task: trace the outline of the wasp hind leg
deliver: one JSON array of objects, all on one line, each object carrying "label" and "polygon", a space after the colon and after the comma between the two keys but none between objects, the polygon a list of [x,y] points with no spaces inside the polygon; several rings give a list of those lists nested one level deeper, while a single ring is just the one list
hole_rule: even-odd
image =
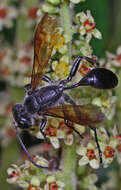
[{"label": "wasp hind leg", "polygon": [[[70,103],[72,106],[75,105],[77,104],[72,100],[74,99],[72,99],[65,93],[63,93],[63,97],[65,102]],[[82,139],[83,137],[73,126],[69,124],[70,121],[66,119],[65,119],[65,120],[64,121],[67,127],[73,129],[74,132],[78,134]],[[65,117],[66,118],[66,112],[64,112],[64,115]],[[64,103],[61,104],[64,105]]]},{"label": "wasp hind leg", "polygon": [[93,131],[94,132],[95,140],[98,150],[100,160],[100,164],[104,163],[103,162],[102,156],[102,152],[98,141],[96,128],[92,126],[89,126]]},{"label": "wasp hind leg", "polygon": [[68,128],[72,129],[73,131],[79,135],[80,138],[81,136],[82,140],[84,138],[73,126],[68,123],[71,121],[65,120],[64,121],[64,122]]}]

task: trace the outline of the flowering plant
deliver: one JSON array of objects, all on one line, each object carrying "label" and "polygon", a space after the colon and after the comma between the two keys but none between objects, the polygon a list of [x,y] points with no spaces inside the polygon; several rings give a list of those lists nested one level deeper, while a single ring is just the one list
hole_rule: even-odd
[{"label": "flowering plant", "polygon": [[[45,13],[56,16],[59,21],[58,32],[58,37],[52,52],[51,58],[46,69],[47,75],[54,81],[59,81],[67,78],[72,67],[74,60],[79,56],[87,57],[93,60],[93,64],[86,59],[82,60],[77,71],[76,75],[72,81],[76,83],[94,68],[100,66],[111,70],[115,73],[120,76],[121,60],[121,46],[118,47],[115,54],[107,50],[105,58],[98,58],[92,48],[93,38],[100,40],[103,38],[99,30],[91,10],[84,11],[80,9],[75,11],[75,7],[81,6],[86,0],[48,0],[38,1],[40,0],[20,1],[14,0],[13,2],[6,0],[0,3],[0,30],[1,34],[12,29],[16,34],[11,43],[7,42],[2,46],[0,44],[0,80],[4,82],[5,89],[3,90],[0,101],[1,108],[0,111],[0,123],[1,129],[0,138],[2,149],[12,150],[12,153],[7,152],[7,156],[10,161],[4,169],[7,170],[7,183],[8,183],[26,190],[73,190],[77,189],[88,190],[94,190],[107,189],[111,187],[111,180],[114,182],[113,189],[117,188],[116,173],[116,168],[114,172],[115,179],[110,171],[107,175],[110,179],[103,181],[100,180],[100,171],[106,171],[112,165],[118,165],[120,171],[121,155],[120,114],[121,107],[120,104],[120,92],[119,87],[112,90],[98,90],[88,87],[77,88],[69,92],[69,94],[76,104],[92,104],[100,107],[101,112],[105,114],[106,120],[98,126],[94,126],[97,133],[97,139],[95,139],[94,130],[91,130],[91,126],[80,125],[70,122],[68,127],[62,119],[54,118],[49,117],[44,131],[46,138],[45,140],[39,128],[41,119],[36,117],[36,125],[32,126],[25,135],[24,140],[26,144],[36,144],[29,149],[32,154],[32,158],[35,163],[49,169],[44,169],[36,167],[28,160],[24,151],[22,150],[21,155],[17,152],[18,149],[15,132],[13,126],[12,108],[14,104],[21,101],[24,96],[23,86],[30,82],[33,56],[33,52],[34,46],[32,41],[34,28],[41,19]],[[4,35],[0,38],[3,42]],[[37,140],[38,145],[33,141]],[[29,141],[30,135],[32,139]],[[4,181],[1,177],[0,181]]]}]

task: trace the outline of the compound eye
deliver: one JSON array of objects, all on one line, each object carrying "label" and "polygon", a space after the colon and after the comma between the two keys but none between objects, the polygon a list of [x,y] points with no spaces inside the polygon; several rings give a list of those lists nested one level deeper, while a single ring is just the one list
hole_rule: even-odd
[{"label": "compound eye", "polygon": [[19,121],[18,124],[19,128],[23,129],[27,129],[31,127],[28,125],[26,120],[24,119],[23,119]]}]

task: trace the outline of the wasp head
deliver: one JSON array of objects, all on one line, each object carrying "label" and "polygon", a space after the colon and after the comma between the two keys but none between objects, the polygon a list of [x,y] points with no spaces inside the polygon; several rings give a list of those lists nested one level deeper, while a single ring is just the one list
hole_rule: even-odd
[{"label": "wasp head", "polygon": [[21,104],[18,104],[14,105],[12,110],[14,119],[17,124],[19,128],[25,129],[29,129],[32,125],[33,121],[32,123],[32,117],[31,116],[27,111],[25,106]]}]

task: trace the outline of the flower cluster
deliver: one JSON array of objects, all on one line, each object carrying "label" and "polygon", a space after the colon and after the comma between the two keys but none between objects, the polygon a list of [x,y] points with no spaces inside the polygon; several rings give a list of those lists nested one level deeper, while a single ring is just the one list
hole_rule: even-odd
[{"label": "flower cluster", "polygon": [[[73,142],[73,130],[71,128],[67,127],[65,123],[63,123],[65,122],[59,119],[51,118],[48,123],[46,127],[45,132],[46,135],[49,139],[54,148],[56,148],[56,149],[60,147],[60,140],[63,139],[66,145],[67,145],[71,146]],[[42,134],[39,132],[37,132],[36,135],[37,138],[43,138]],[[72,125],[73,125],[73,123],[69,124]]]},{"label": "flower cluster", "polygon": [[0,3],[0,32],[4,27],[11,28],[13,25],[13,21],[17,18],[18,14],[17,8],[15,6],[9,5],[7,5],[9,4],[5,2],[7,1]]},{"label": "flower cluster", "polygon": [[86,41],[89,42],[90,42],[90,41],[93,35],[95,38],[101,39],[102,37],[100,32],[98,32],[100,31],[96,29],[96,25],[94,21],[94,19],[91,14],[90,11],[87,11],[86,15],[84,12],[81,12],[76,15],[76,22],[80,24],[79,31],[79,32],[81,36],[86,36]]},{"label": "flower cluster", "polygon": [[117,69],[120,69],[121,65],[121,46],[119,45],[116,50],[116,53],[115,54],[108,51],[106,51],[106,55],[105,58],[99,60],[99,63],[100,67],[104,67],[113,71],[113,72],[117,72]]},{"label": "flower cluster", "polygon": [[113,117],[115,113],[116,105],[117,97],[112,95],[110,92],[106,95],[100,96],[101,97],[96,97],[92,100],[92,104],[94,104],[98,105],[101,109],[102,111],[105,115],[108,120],[111,120]]},{"label": "flower cluster", "polygon": [[9,64],[13,54],[11,49],[7,47],[6,48],[2,48],[0,52],[0,61],[1,63],[0,74],[4,77],[8,75],[10,75],[10,73]]},{"label": "flower cluster", "polygon": [[0,103],[1,107],[0,112],[0,122],[1,120],[0,124],[1,128],[0,139],[0,143],[2,147],[6,147],[11,140],[16,137],[12,122],[12,111],[13,103],[11,99],[10,98],[7,93],[2,93],[3,98],[1,98]]},{"label": "flower cluster", "polygon": [[[65,186],[65,184],[61,181],[56,178],[55,175],[50,175],[49,173],[43,174],[41,170],[38,172],[36,171],[37,169],[31,165],[32,164],[28,161],[26,161],[25,164],[21,165],[20,167],[16,165],[12,165],[12,167],[7,169],[8,177],[7,182],[11,184],[17,184],[22,188],[26,189],[27,190],[63,190]],[[36,172],[36,176],[35,174]]]},{"label": "flower cluster", "polygon": [[[68,40],[64,34],[63,30],[60,26],[58,29],[58,36],[56,44],[54,47],[53,54],[53,58],[58,56],[55,55],[59,55],[59,61],[57,58],[57,60],[55,59],[52,63],[52,70],[53,68],[52,78],[55,80],[66,78],[68,76],[70,68],[69,65],[69,57],[67,56],[68,48],[68,44],[67,46]],[[61,69],[61,73],[60,71]]]},{"label": "flower cluster", "polygon": [[[116,138],[112,136],[110,138],[107,134],[106,130],[103,128],[99,128],[97,131],[98,141],[102,153],[101,158],[102,156],[103,167],[108,167],[108,166],[113,160],[116,154],[117,140]],[[83,145],[81,140],[79,147],[78,145],[77,150],[77,155],[78,153],[80,157],[79,160],[79,165],[82,166],[88,164],[93,168],[96,169],[100,167],[100,162],[99,149],[94,141],[90,140],[90,141],[86,143],[86,146]]]},{"label": "flower cluster", "polygon": [[100,39],[103,37],[98,29],[96,29],[96,25],[93,17],[90,12],[90,11],[85,12],[87,13],[81,12],[77,13],[75,18],[74,21],[75,25],[73,25],[73,33],[79,33],[78,38],[74,39],[72,45],[73,47],[72,52],[74,56],[77,55],[81,55],[79,54],[86,56],[93,57],[92,55],[93,51],[91,46],[90,44],[90,40],[91,40],[93,36],[98,39]]},{"label": "flower cluster", "polygon": [[111,66],[118,68],[116,67],[120,68],[121,66],[121,46],[119,46],[116,51],[116,54],[113,54],[109,52],[106,52],[107,58],[108,62],[107,60],[107,65],[113,65]]},{"label": "flower cluster", "polygon": [[11,84],[13,85],[20,86],[24,86],[22,85],[28,82],[27,80],[30,80],[30,76],[32,64],[32,62],[33,48],[31,44],[28,44],[24,46],[22,44],[19,48],[15,47],[14,48],[14,52],[10,47],[4,48],[5,49],[1,50],[0,55],[1,66],[0,71],[1,76]]},{"label": "flower cluster", "polygon": [[116,150],[117,160],[120,165],[121,161],[121,135],[117,134],[116,136],[117,142]]},{"label": "flower cluster", "polygon": [[35,25],[40,19],[41,14],[43,14],[38,10],[40,10],[39,7],[38,2],[37,4],[37,0],[32,6],[31,4],[28,6],[26,6],[26,2],[23,2],[21,7],[20,10],[20,14],[25,17],[25,24],[24,22],[25,26],[23,27],[32,28],[34,25],[35,27]]}]

